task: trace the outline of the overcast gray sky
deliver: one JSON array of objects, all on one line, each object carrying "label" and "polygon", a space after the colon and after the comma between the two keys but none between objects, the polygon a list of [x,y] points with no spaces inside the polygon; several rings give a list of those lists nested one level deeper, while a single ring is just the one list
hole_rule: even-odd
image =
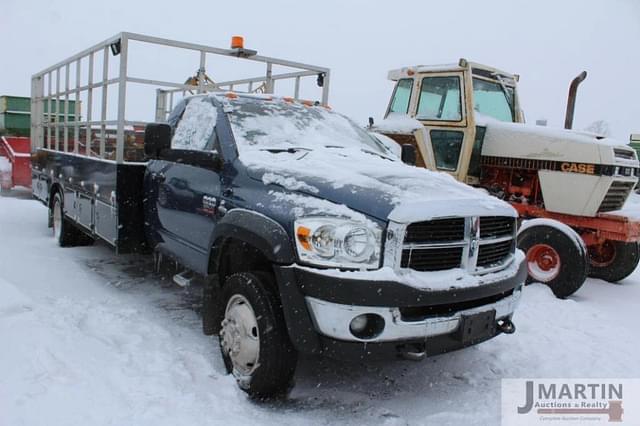
[{"label": "overcast gray sky", "polygon": [[[574,128],[583,128],[599,118],[609,122],[614,136],[627,141],[630,132],[640,132],[640,0],[626,0],[448,1],[289,1],[281,0],[259,1],[151,1],[3,0],[0,21],[1,59],[0,94],[29,95],[30,75],[120,31],[129,31],[228,48],[230,35],[244,35],[247,47],[257,49],[261,54],[326,66],[332,69],[331,106],[364,124],[368,116],[381,118],[393,85],[385,79],[389,69],[415,64],[455,63],[461,57],[520,74],[521,101],[528,121],[546,117],[552,126],[562,126],[569,81],[581,71],[586,69],[590,74],[579,90]],[[207,69],[213,78],[217,79],[216,70]]]}]

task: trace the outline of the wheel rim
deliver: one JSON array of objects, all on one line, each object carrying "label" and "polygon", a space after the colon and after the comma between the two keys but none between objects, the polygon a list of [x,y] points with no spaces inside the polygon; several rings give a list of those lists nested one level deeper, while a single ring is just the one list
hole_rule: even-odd
[{"label": "wheel rim", "polygon": [[248,300],[242,295],[237,294],[232,296],[227,304],[221,332],[221,344],[224,352],[232,362],[234,373],[244,375],[250,375],[258,366],[259,351],[260,345],[258,325],[256,316]]},{"label": "wheel rim", "polygon": [[601,268],[609,266],[613,263],[616,257],[616,249],[615,244],[608,240],[603,243],[599,245],[589,247],[589,256],[590,262],[592,266]]},{"label": "wheel rim", "polygon": [[560,256],[554,248],[546,244],[536,244],[529,249],[527,253],[527,263],[529,276],[536,281],[545,283],[550,282],[560,274],[561,264]]},{"label": "wheel rim", "polygon": [[62,214],[61,207],[60,203],[56,200],[54,201],[53,216],[53,232],[54,238],[58,239],[60,238],[62,223]]}]

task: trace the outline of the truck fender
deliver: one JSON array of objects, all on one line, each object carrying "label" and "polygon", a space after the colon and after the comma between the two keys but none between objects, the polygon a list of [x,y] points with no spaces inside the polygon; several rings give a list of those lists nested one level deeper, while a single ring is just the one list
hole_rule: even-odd
[{"label": "truck fender", "polygon": [[226,238],[231,238],[245,242],[259,250],[269,261],[278,264],[291,264],[295,262],[295,253],[288,235],[282,225],[265,215],[245,209],[233,209],[228,212],[216,225],[212,234],[208,257],[211,261],[209,265],[209,273],[214,273],[220,253],[221,244]]}]

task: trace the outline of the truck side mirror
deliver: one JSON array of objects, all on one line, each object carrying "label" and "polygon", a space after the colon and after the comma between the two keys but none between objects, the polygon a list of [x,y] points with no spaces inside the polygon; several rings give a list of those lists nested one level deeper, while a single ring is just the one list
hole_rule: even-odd
[{"label": "truck side mirror", "polygon": [[158,158],[161,151],[170,148],[171,140],[171,126],[163,123],[151,123],[146,125],[144,136],[144,150],[145,156],[149,159],[153,159]]},{"label": "truck side mirror", "polygon": [[401,147],[401,159],[403,163],[410,165],[415,166],[417,158],[417,154],[416,147],[410,144],[403,144]]}]

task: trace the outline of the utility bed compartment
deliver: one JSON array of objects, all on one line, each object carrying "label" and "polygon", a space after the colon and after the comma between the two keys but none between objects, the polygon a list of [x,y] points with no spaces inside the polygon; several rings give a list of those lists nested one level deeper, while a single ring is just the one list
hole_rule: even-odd
[{"label": "utility bed compartment", "polygon": [[52,185],[58,185],[64,189],[64,204],[65,214],[85,232],[95,237],[99,237],[116,248],[118,253],[137,252],[145,249],[143,210],[143,182],[146,165],[142,163],[129,163],[117,164],[116,162],[45,149],[39,149],[33,157],[33,179],[42,190],[34,191],[34,196],[48,205]]}]

